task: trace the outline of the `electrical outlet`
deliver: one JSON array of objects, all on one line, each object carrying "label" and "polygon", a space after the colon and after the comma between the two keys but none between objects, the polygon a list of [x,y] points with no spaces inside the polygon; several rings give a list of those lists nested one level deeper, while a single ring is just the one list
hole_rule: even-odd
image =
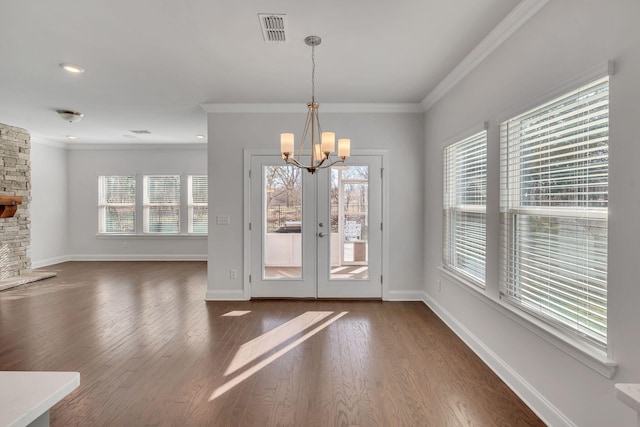
[{"label": "electrical outlet", "polygon": [[124,248],[127,248],[128,247],[128,243],[129,242],[125,241],[122,243],[122,247]]},{"label": "electrical outlet", "polygon": [[235,269],[231,269],[230,272],[230,279],[237,279],[237,270]]}]

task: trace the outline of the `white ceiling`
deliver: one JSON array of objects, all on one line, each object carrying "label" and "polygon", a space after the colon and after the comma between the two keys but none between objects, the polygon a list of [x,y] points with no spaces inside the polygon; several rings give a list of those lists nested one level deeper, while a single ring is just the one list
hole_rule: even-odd
[{"label": "white ceiling", "polygon": [[[199,105],[207,103],[300,103],[304,105],[310,98],[311,49],[302,41],[309,35],[322,36],[322,44],[316,48],[316,99],[321,103],[420,103],[517,4],[519,0],[328,0],[312,2],[301,0],[81,0],[2,0],[0,11],[0,122],[29,130],[34,138],[67,143],[66,135],[76,135],[76,142],[94,143],[141,142],[197,143],[196,134],[206,134],[206,114]],[[257,13],[286,13],[288,22],[288,41],[284,43],[264,43]],[[70,124],[58,118],[55,109],[76,110],[86,114],[82,121]],[[63,61],[78,64],[87,70],[81,75],[71,75],[58,67]],[[152,134],[133,136],[134,129],[148,129]]]}]

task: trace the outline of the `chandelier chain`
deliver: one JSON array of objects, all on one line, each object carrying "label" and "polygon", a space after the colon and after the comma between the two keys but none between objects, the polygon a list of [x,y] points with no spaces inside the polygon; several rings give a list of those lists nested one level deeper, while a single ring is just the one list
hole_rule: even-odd
[{"label": "chandelier chain", "polygon": [[312,46],[312,102],[315,102],[315,46],[316,45]]},{"label": "chandelier chain", "polygon": [[[312,96],[312,102],[315,103],[315,69],[316,65],[315,60],[315,45],[316,44],[312,45]],[[317,114],[317,112],[315,116],[319,131],[321,132],[321,128],[319,118]]]}]

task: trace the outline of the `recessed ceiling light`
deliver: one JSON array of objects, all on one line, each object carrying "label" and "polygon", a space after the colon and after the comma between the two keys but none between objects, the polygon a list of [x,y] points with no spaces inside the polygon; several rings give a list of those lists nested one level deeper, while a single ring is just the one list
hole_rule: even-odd
[{"label": "recessed ceiling light", "polygon": [[70,140],[72,140],[76,139],[76,136],[72,135],[66,135],[66,138]]},{"label": "recessed ceiling light", "polygon": [[199,134],[195,136],[197,137],[196,138],[200,139],[204,139],[205,137],[204,135],[200,134]]},{"label": "recessed ceiling light", "polygon": [[75,74],[80,74],[84,72],[85,70],[81,67],[77,65],[69,63],[62,63],[61,62],[60,67],[69,72]]}]

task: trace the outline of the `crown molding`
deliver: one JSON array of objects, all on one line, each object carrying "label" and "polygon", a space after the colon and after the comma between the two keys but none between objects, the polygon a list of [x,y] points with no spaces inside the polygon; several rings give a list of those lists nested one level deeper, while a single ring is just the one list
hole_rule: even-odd
[{"label": "crown molding", "polygon": [[207,140],[195,143],[165,143],[159,142],[145,143],[115,142],[109,143],[101,142],[97,143],[85,142],[61,142],[38,137],[31,136],[30,143],[68,150],[156,150],[160,149],[173,150],[202,150],[207,149]]},{"label": "crown molding", "polygon": [[[306,113],[307,109],[304,103],[209,103],[200,105],[203,110],[208,113]],[[320,111],[327,113],[422,113],[425,111],[420,103],[325,103],[320,105]]]},{"label": "crown molding", "polygon": [[207,142],[205,141],[200,143],[79,143],[75,142],[66,144],[66,148],[69,150],[163,150],[207,150]]},{"label": "crown molding", "polygon": [[68,148],[68,144],[64,142],[60,142],[52,140],[50,140],[38,137],[31,136],[30,140],[31,144],[37,144],[62,149],[66,149]]},{"label": "crown molding", "polygon": [[541,9],[547,4],[549,0],[521,0],[511,12],[477,45],[441,82],[422,100],[421,105],[425,112],[429,109],[485,59],[496,49]]}]

